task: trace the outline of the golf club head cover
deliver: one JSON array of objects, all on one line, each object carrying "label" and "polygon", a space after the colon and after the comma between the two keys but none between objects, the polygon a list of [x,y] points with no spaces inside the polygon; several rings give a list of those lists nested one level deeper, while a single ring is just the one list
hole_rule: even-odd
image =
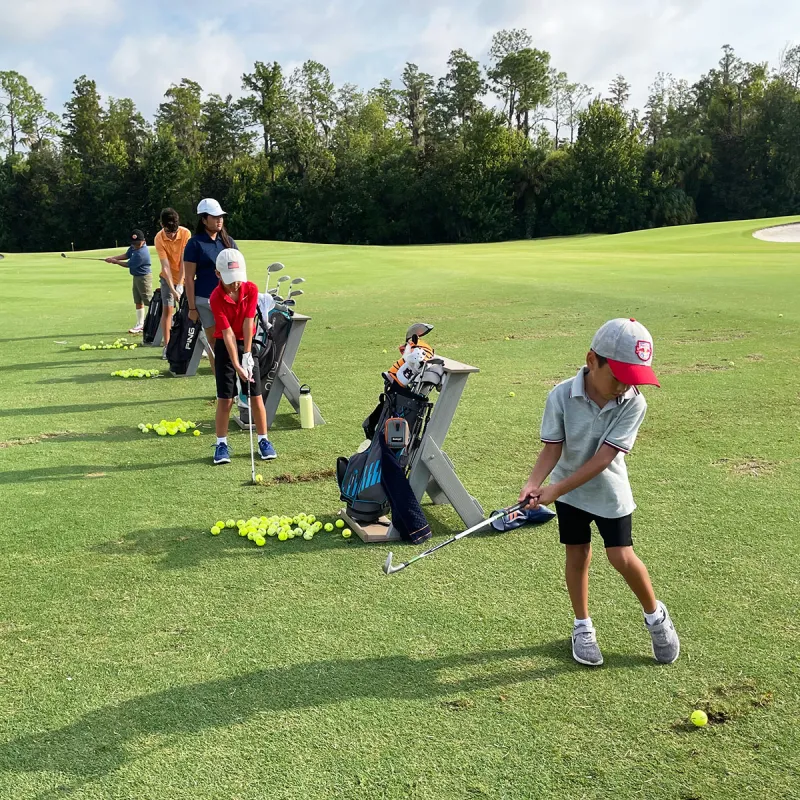
[{"label": "golf club head cover", "polygon": [[389,500],[392,513],[392,524],[399,532],[403,538],[415,544],[421,544],[432,537],[431,530],[423,511],[411,488],[405,471],[394,452],[390,449],[383,436],[379,436],[381,452],[381,484]]},{"label": "golf club head cover", "polygon": [[[491,527],[495,530],[501,532],[513,530],[527,524],[534,525],[540,525],[548,522],[556,516],[555,512],[544,506],[540,506],[537,510],[530,509],[513,511],[495,520],[491,523]],[[501,510],[491,511],[491,516],[498,514]]]}]

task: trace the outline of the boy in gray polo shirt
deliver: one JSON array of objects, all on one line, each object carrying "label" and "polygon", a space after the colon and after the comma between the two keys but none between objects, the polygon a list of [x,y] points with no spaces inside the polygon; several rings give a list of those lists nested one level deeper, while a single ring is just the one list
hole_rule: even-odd
[{"label": "boy in gray polo shirt", "polygon": [[[603,539],[609,560],[641,602],[656,661],[672,664],[679,656],[679,639],[665,605],[656,599],[646,567],[633,551],[631,515],[635,508],[624,457],[631,450],[648,406],[637,385],[660,385],[652,369],[653,340],[646,328],[633,319],[609,320],[594,336],[585,364],[575,377],[558,384],[548,395],[541,428],[542,450],[529,479],[520,494],[519,501],[529,500],[529,508],[555,503],[561,543],[566,547],[566,581],[575,616],[572,637],[573,658],[580,663],[597,667],[604,662],[588,610],[588,574],[591,557],[591,522],[595,523]],[[549,474],[549,485],[541,486]]]}]

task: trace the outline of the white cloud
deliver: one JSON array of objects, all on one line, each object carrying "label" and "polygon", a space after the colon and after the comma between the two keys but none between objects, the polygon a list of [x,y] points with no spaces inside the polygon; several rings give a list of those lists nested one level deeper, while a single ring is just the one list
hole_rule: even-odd
[{"label": "white cloud", "polygon": [[43,40],[56,31],[63,32],[64,28],[75,23],[94,25],[102,25],[112,20],[121,11],[117,0],[8,0],[2,7],[2,24],[0,28],[0,39],[17,40]]},{"label": "white cloud", "polygon": [[115,49],[105,82],[111,94],[131,97],[147,113],[152,113],[171,84],[178,83],[183,78],[189,78],[199,83],[205,92],[236,95],[240,92],[241,76],[253,64],[245,55],[239,39],[236,35],[222,31],[212,23],[202,23],[196,31],[183,30],[175,35],[160,33],[156,35],[139,34],[126,36]]},{"label": "white cloud", "polygon": [[33,88],[47,100],[49,100],[54,86],[54,79],[52,73],[42,69],[39,63],[30,60],[27,60],[17,63],[12,69],[25,77]]}]

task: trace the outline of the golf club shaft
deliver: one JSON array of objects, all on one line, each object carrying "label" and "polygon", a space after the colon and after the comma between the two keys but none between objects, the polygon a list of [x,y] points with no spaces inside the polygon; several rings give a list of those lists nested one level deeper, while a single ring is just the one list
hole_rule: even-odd
[{"label": "golf club shaft", "polygon": [[86,260],[101,261],[105,261],[105,258],[92,257],[69,256],[62,252],[62,257],[67,259],[78,260]]},{"label": "golf club shaft", "polygon": [[481,529],[490,524],[495,520],[515,511],[520,510],[528,501],[521,502],[502,510],[468,529],[439,544],[434,546],[403,563],[395,566],[390,564],[387,574],[391,574],[407,567],[419,560],[428,556],[440,549],[449,545]]},{"label": "golf club shaft", "polygon": [[255,485],[255,474],[254,450],[253,443],[253,421],[251,401],[251,394],[250,383],[248,380],[247,385],[247,395],[249,431],[250,452],[251,458],[251,475],[252,481]]}]

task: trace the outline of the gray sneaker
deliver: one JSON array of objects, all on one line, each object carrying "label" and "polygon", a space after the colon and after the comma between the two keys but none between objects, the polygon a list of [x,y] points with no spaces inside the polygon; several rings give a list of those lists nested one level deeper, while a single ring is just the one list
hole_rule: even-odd
[{"label": "gray sneaker", "polygon": [[603,664],[603,656],[597,643],[596,632],[593,625],[582,625],[573,627],[572,638],[572,650],[573,658],[580,664],[591,666],[599,666]]},{"label": "gray sneaker", "polygon": [[680,652],[680,642],[673,623],[664,604],[659,601],[658,606],[663,613],[663,619],[651,625],[645,621],[647,629],[651,636],[653,653],[655,658],[659,663],[670,664],[676,661]]}]

